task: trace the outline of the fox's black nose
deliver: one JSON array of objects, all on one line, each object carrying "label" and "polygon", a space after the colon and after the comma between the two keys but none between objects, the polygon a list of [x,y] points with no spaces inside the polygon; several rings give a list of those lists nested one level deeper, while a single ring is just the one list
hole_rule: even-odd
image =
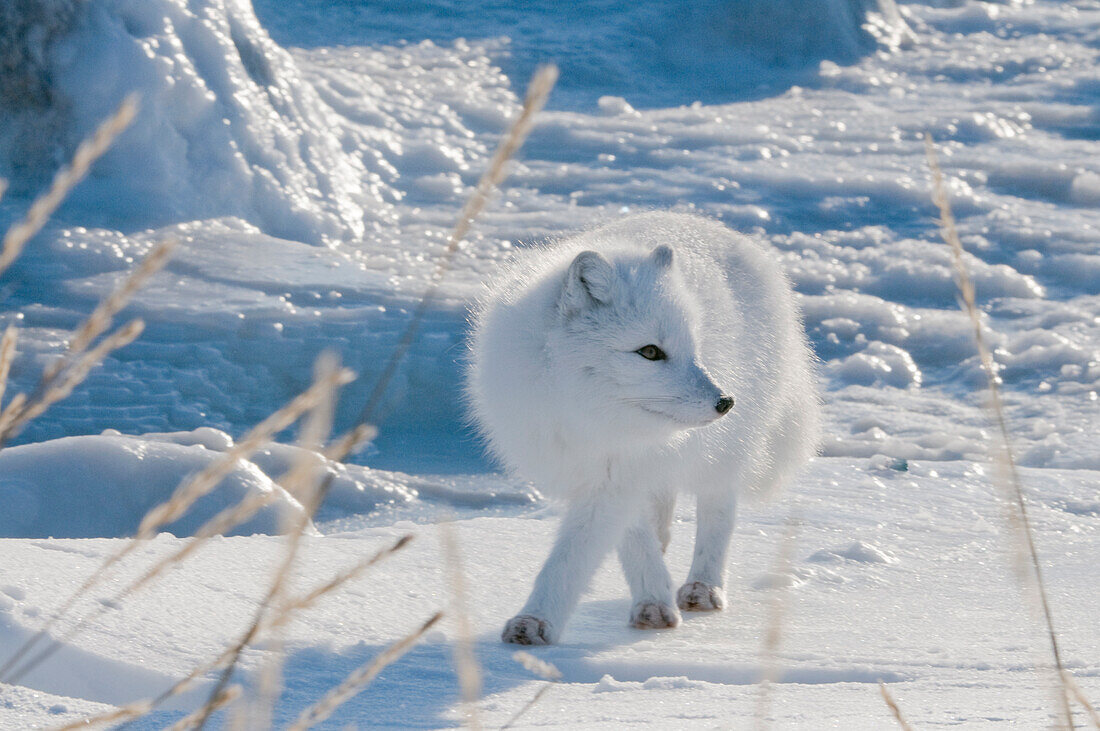
[{"label": "fox's black nose", "polygon": [[715,406],[716,409],[719,414],[725,414],[731,409],[734,404],[734,399],[729,396],[721,396],[718,400]]}]

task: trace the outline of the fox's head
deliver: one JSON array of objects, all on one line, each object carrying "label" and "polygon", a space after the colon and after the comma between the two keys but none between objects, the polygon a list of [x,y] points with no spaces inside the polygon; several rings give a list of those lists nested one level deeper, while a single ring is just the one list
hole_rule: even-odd
[{"label": "fox's head", "polygon": [[673,249],[662,244],[648,254],[613,255],[611,260],[593,251],[580,252],[570,264],[560,290],[556,316],[561,319],[547,343],[553,371],[582,402],[582,408],[598,422],[627,436],[652,436],[660,438],[674,432],[706,425],[727,414],[735,400],[721,391],[701,363],[697,339],[699,312],[674,262]]}]

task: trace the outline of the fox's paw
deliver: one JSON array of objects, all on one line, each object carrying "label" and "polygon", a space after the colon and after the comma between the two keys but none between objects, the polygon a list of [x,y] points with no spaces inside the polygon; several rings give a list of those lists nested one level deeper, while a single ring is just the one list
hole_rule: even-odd
[{"label": "fox's paw", "polygon": [[550,644],[554,641],[552,626],[547,621],[531,615],[518,615],[507,622],[501,636],[502,642],[523,645],[545,645]]},{"label": "fox's paw", "polygon": [[724,591],[721,587],[711,586],[702,582],[686,582],[679,590],[677,596],[677,604],[682,611],[713,611],[725,609],[726,604],[726,596]]},{"label": "fox's paw", "polygon": [[661,629],[679,626],[681,618],[679,611],[674,607],[668,604],[653,602],[639,602],[631,609],[630,625],[635,628],[642,629]]}]

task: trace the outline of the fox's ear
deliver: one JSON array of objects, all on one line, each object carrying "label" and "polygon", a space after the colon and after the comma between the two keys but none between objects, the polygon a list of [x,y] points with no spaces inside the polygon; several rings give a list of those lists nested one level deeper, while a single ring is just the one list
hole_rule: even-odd
[{"label": "fox's ear", "polygon": [[668,245],[659,245],[651,252],[651,258],[660,269],[667,269],[671,266],[673,258],[673,251]]},{"label": "fox's ear", "polygon": [[609,261],[595,251],[582,251],[572,262],[567,273],[561,299],[562,308],[568,313],[581,310],[592,304],[605,304],[610,302],[613,285],[613,268]]}]

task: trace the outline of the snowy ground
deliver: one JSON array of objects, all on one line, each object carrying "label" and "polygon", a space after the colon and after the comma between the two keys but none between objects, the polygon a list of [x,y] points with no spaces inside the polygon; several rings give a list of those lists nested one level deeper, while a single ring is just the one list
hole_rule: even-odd
[{"label": "snowy ground", "polygon": [[[886,680],[916,728],[939,726],[1041,728],[1048,721],[1049,699],[1032,666],[1043,659],[1043,641],[1006,572],[1006,547],[1000,535],[1001,511],[984,475],[964,462],[921,464],[904,473],[848,459],[825,458],[790,496],[802,520],[790,568],[777,571],[777,549],[787,529],[783,515],[751,511],[737,531],[727,612],[689,616],[675,631],[647,632],[626,628],[629,600],[616,564],[607,561],[559,646],[536,651],[563,671],[563,680],[530,712],[526,724],[604,727],[643,722],[660,727],[747,727],[757,710],[763,633],[773,586],[791,586],[779,659],[780,680],[770,695],[770,716],[779,728],[888,728],[892,723],[875,684]],[[230,642],[244,628],[265,585],[263,569],[279,557],[277,538],[255,537],[217,541],[161,583],[105,617],[23,683],[42,692],[33,704],[5,687],[4,727],[57,721],[135,696],[153,695]],[[285,696],[278,713],[284,723],[390,642],[448,603],[438,527],[399,522],[391,526],[341,533],[308,542],[299,581],[311,585],[409,530],[418,535],[412,545],[348,589],[302,617],[290,630]],[[515,610],[551,540],[554,523],[539,513],[531,516],[474,518],[455,523],[473,601],[478,655],[485,669],[484,723],[497,727],[526,703],[542,683],[509,658],[515,648],[498,643],[499,627]],[[1024,475],[1040,498],[1034,512],[1068,664],[1092,698],[1100,692],[1100,636],[1095,621],[1096,476],[1076,471],[1027,470]],[[448,628],[431,636],[334,717],[333,728],[345,725],[433,728],[459,721]],[[98,540],[6,541],[4,649],[42,618],[40,609],[82,580],[118,542]],[[691,547],[690,506],[681,506],[668,559],[675,574],[686,573]],[[138,565],[166,552],[180,540],[164,535],[142,550]],[[164,712],[146,725],[156,727],[179,714]],[[261,652],[252,651],[244,667],[255,667]]]},{"label": "snowy ground", "polygon": [[[737,530],[727,613],[689,618],[677,631],[644,633],[626,629],[627,591],[612,562],[605,565],[559,646],[540,651],[565,677],[525,718],[532,725],[747,727],[757,711],[770,586],[790,587],[770,714],[779,728],[890,728],[876,680],[887,681],[914,726],[1043,727],[1053,705],[1034,665],[1046,661],[1044,640],[1013,579],[1003,509],[983,467],[988,437],[968,321],[957,311],[947,252],[934,227],[920,133],[936,138],[996,353],[1066,661],[1091,699],[1100,699],[1099,569],[1095,559],[1100,518],[1100,213],[1100,88],[1095,77],[1100,10],[1098,2],[904,2],[898,19],[860,32],[852,14],[869,3],[822,0],[807,5],[814,33],[791,24],[791,2],[705,1],[680,14],[668,2],[608,3],[597,13],[550,4],[444,3],[434,9],[359,2],[324,8],[304,0],[256,0],[256,17],[246,2],[109,1],[71,20],[64,2],[44,3],[43,31],[18,37],[46,48],[18,71],[35,83],[0,85],[0,175],[13,183],[0,205],[0,229],[21,214],[57,159],[130,89],[142,91],[144,113],[3,280],[2,321],[22,328],[13,387],[30,388],[71,329],[132,263],[167,233],[181,237],[181,251],[127,311],[148,321],[147,331],[0,454],[0,663],[112,549],[171,483],[227,446],[218,433],[58,441],[113,429],[128,435],[216,428],[236,437],[307,384],[316,353],[331,347],[363,378],[345,390],[337,422],[346,427],[358,413],[424,286],[454,218],[538,62],[558,60],[564,76],[501,196],[477,225],[387,397],[380,438],[343,471],[304,554],[302,582],[323,579],[408,529],[415,544],[293,625],[280,720],[286,722],[347,673],[448,602],[436,522],[453,517],[466,562],[485,688],[482,710],[487,726],[503,724],[541,685],[496,641],[501,623],[519,607],[552,537],[554,509],[491,468],[464,424],[457,394],[467,301],[510,248],[645,207],[689,207],[771,241],[797,288],[821,367],[829,425],[825,453],[779,503],[747,507]],[[216,541],[148,591],[109,611],[18,685],[0,685],[0,728],[51,725],[158,692],[241,632],[279,555],[280,539],[255,535]],[[446,625],[336,715],[331,725],[441,727],[461,722]],[[270,489],[285,463],[276,449],[237,471],[233,494]],[[691,505],[681,505],[669,557],[674,575],[685,573],[693,531]],[[775,573],[788,515],[801,518],[791,568]],[[133,573],[181,540],[163,534],[125,565]],[[192,695],[148,723],[164,725],[198,702]],[[46,106],[11,101],[47,82]],[[749,12],[754,32],[727,21]]]}]

